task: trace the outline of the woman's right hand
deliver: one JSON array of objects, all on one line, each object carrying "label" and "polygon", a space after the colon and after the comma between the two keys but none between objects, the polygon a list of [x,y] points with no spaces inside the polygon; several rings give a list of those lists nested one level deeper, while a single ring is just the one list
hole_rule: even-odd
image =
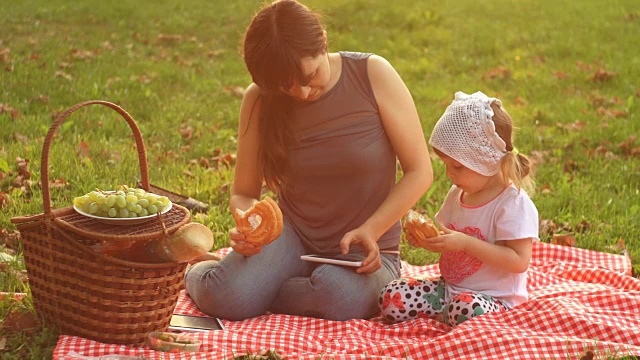
[{"label": "woman's right hand", "polygon": [[245,236],[236,229],[238,228],[234,228],[229,231],[230,245],[234,251],[248,257],[258,254],[261,250],[263,246],[258,246],[245,241]]}]

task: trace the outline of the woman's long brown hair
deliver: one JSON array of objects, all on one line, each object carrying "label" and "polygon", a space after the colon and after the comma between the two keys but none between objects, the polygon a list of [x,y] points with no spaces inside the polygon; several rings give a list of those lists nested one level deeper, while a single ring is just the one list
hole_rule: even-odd
[{"label": "woman's long brown hair", "polygon": [[324,36],[324,28],[320,20],[320,15],[295,0],[278,0],[260,9],[251,22],[244,36],[243,53],[245,63],[254,83],[258,85],[261,91],[260,97],[259,132],[259,164],[265,181],[269,188],[277,192],[287,183],[290,171],[288,156],[288,149],[294,139],[289,118],[290,110],[293,100],[282,92],[282,89],[289,89],[296,79],[303,83],[304,77],[300,64],[302,58],[318,56],[326,51],[326,44]]}]

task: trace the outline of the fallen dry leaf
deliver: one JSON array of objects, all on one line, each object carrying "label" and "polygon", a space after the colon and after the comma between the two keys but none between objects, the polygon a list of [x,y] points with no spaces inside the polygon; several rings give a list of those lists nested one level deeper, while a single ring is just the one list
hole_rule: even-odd
[{"label": "fallen dry leaf", "polygon": [[593,360],[595,355],[594,356],[594,352],[590,350],[588,350],[584,355],[580,357],[580,360]]},{"label": "fallen dry leaf", "polygon": [[22,176],[26,179],[30,179],[30,172],[28,168],[29,166],[29,160],[18,157],[17,156],[16,161],[16,162],[18,170],[18,174]]},{"label": "fallen dry leaf", "polygon": [[546,63],[546,58],[544,56],[540,55],[535,55],[533,56],[532,57],[532,61],[536,64],[542,64]]},{"label": "fallen dry leaf", "polygon": [[179,131],[181,135],[183,138],[188,140],[192,138],[193,136],[194,131],[193,127],[189,126],[185,126],[187,127],[181,127]]},{"label": "fallen dry leaf", "polygon": [[540,187],[540,193],[545,194],[551,194],[553,193],[550,185],[549,184],[545,184],[541,186]]},{"label": "fallen dry leaf", "polygon": [[82,141],[77,147],[77,153],[80,158],[90,158],[90,152],[89,147],[86,141]]},{"label": "fallen dry leaf", "polygon": [[559,79],[563,80],[568,78],[568,75],[564,72],[559,71],[555,71],[553,75],[558,79]]},{"label": "fallen dry leaf", "polygon": [[547,219],[542,219],[539,224],[539,231],[542,236],[542,234],[546,235],[550,235],[554,234],[557,230],[558,227],[553,220]]},{"label": "fallen dry leaf", "polygon": [[1,325],[2,329],[5,330],[15,332],[21,332],[25,333],[32,334],[39,328],[41,324],[39,318],[33,313],[21,308],[14,308],[9,311]]},{"label": "fallen dry leaf", "polygon": [[16,230],[10,231],[4,228],[0,228],[0,244],[6,247],[5,251],[8,249],[15,250],[19,250],[19,232]]},{"label": "fallen dry leaf", "polygon": [[611,79],[617,75],[615,72],[613,72],[606,70],[602,68],[598,68],[592,76],[591,79],[594,81],[601,81],[599,82],[607,81]]},{"label": "fallen dry leaf", "polygon": [[96,54],[92,51],[88,50],[76,49],[72,49],[71,51],[71,55],[74,59],[79,60],[90,60],[94,58]]},{"label": "fallen dry leaf", "polygon": [[20,117],[20,112],[16,109],[12,107],[7,104],[0,103],[0,114],[5,113],[9,113],[11,118],[15,120],[16,119]]},{"label": "fallen dry leaf", "polygon": [[576,243],[575,237],[570,234],[553,234],[552,243],[556,245],[573,247],[577,244]]},{"label": "fallen dry leaf", "polygon": [[526,106],[527,104],[526,100],[525,100],[521,97],[516,97],[514,101],[514,103],[518,106]]},{"label": "fallen dry leaf", "polygon": [[229,93],[239,97],[241,97],[244,95],[245,89],[244,87],[240,86],[227,86],[223,89],[225,93]]},{"label": "fallen dry leaf", "polygon": [[604,116],[610,118],[624,118],[628,116],[629,115],[627,110],[623,110],[607,108],[601,106],[597,108],[596,113],[601,116]]},{"label": "fallen dry leaf", "polygon": [[634,148],[634,144],[637,138],[637,134],[632,134],[634,135],[629,136],[626,140],[618,144],[617,147],[622,150],[623,153],[628,155],[632,153]]},{"label": "fallen dry leaf", "polygon": [[214,58],[221,54],[225,52],[225,50],[223,49],[219,49],[215,50],[211,50],[207,51],[207,56],[210,58]]},{"label": "fallen dry leaf", "polygon": [[219,168],[223,166],[228,167],[232,166],[235,161],[236,156],[237,155],[229,153],[225,153],[227,154],[221,154],[217,156],[215,156],[210,159],[213,163],[217,164],[218,169]]},{"label": "fallen dry leaf", "polygon": [[563,171],[566,173],[572,173],[580,169],[580,167],[574,160],[570,159],[564,163],[563,167]]},{"label": "fallen dry leaf", "polygon": [[62,188],[68,186],[69,184],[66,180],[62,179],[54,179],[50,181],[50,188]]},{"label": "fallen dry leaf", "polygon": [[2,191],[0,191],[0,208],[1,208],[8,205],[9,204],[11,200],[10,196],[6,193]]},{"label": "fallen dry leaf", "polygon": [[158,161],[162,162],[163,161],[172,161],[179,158],[180,157],[178,153],[172,150],[168,150],[163,152],[157,156]]},{"label": "fallen dry leaf", "polygon": [[584,233],[590,229],[593,228],[593,224],[592,224],[586,220],[581,220],[575,227],[575,231],[579,233]]},{"label": "fallen dry leaf", "polygon": [[2,61],[4,63],[11,63],[10,52],[11,52],[10,48],[0,48],[0,61]]},{"label": "fallen dry leaf", "polygon": [[63,71],[59,70],[55,72],[54,76],[57,77],[61,77],[69,81],[73,80],[73,76]]},{"label": "fallen dry leaf", "polygon": [[640,19],[640,12],[637,12],[633,13],[628,13],[623,16],[623,19],[626,21],[634,21]]},{"label": "fallen dry leaf", "polygon": [[160,33],[157,37],[157,38],[159,41],[168,42],[181,41],[183,37],[181,35],[171,34],[166,34]]},{"label": "fallen dry leaf", "polygon": [[561,128],[571,131],[579,131],[583,129],[587,124],[583,121],[578,119],[574,121],[575,122],[564,124],[560,122],[559,121],[556,125]]},{"label": "fallen dry leaf", "polygon": [[205,168],[209,168],[211,167],[209,159],[208,159],[204,157],[200,157],[197,162],[201,167]]},{"label": "fallen dry leaf", "polygon": [[581,61],[577,61],[576,63],[576,67],[580,70],[585,71],[591,71],[592,67],[592,66]]},{"label": "fallen dry leaf", "polygon": [[509,79],[511,76],[511,71],[507,68],[503,66],[499,66],[495,68],[490,70],[483,75],[483,78],[488,79],[500,78],[503,79]]},{"label": "fallen dry leaf", "polygon": [[620,238],[618,238],[615,244],[606,246],[605,248],[612,252],[620,254],[629,257],[629,254],[625,244],[624,239]]}]

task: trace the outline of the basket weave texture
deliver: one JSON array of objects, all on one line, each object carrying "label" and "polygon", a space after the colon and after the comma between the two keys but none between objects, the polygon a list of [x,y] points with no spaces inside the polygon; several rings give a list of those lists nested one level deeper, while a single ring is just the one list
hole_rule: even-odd
[{"label": "basket weave texture", "polygon": [[56,129],[72,113],[82,107],[93,104],[100,104],[116,110],[128,123],[134,134],[140,164],[142,189],[149,190],[148,166],[143,140],[137,125],[128,113],[115,104],[100,100],[92,100],[75,105],[59,115],[49,131],[43,145],[41,173],[44,212],[38,215],[12,218],[20,233],[28,276],[35,308],[48,324],[57,327],[62,333],[86,338],[105,343],[136,345],[144,343],[148,332],[167,330],[182,287],[186,264],[166,263],[143,263],[127,261],[104,255],[91,249],[92,245],[105,241],[125,242],[158,240],[175,232],[181,226],[190,222],[190,212],[185,208],[175,203],[168,212],[141,224],[125,226],[105,224],[97,220],[80,215],[71,206],[51,210],[48,168],[49,148]]}]

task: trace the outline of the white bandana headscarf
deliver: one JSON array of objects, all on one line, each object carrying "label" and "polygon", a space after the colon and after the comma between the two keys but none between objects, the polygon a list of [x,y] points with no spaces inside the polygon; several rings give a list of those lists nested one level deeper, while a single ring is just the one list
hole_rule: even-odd
[{"label": "white bandana headscarf", "polygon": [[482,92],[477,92],[471,95],[460,92],[456,92],[454,101],[448,106],[445,112],[436,124],[430,138],[429,143],[435,148],[470,169],[482,175],[489,176],[495,175],[500,170],[500,162],[507,153],[506,144],[495,131],[495,125],[492,119],[494,113],[490,105],[494,101],[501,105],[500,99],[490,98]]}]

